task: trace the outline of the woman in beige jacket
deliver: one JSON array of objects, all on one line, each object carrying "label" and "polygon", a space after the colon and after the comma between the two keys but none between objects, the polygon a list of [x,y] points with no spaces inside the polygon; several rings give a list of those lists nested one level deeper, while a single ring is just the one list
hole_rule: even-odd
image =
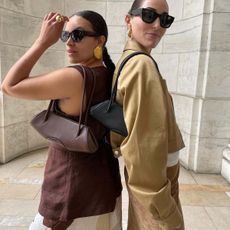
[{"label": "woman in beige jacket", "polygon": [[[161,76],[156,65],[151,58],[145,55],[138,55],[133,57],[125,64],[118,81],[118,89],[116,98],[117,102],[123,106],[124,117],[128,132],[128,136],[126,138],[114,133],[111,134],[111,140],[115,154],[123,156],[125,164],[125,173],[130,202],[129,205],[128,230],[145,230],[162,229],[167,230],[184,229],[183,217],[179,199],[178,183],[179,169],[179,150],[183,148],[184,144],[179,130],[176,123],[174,112],[172,99],[167,89],[165,81]],[[125,19],[129,30],[129,37],[122,56],[118,63],[117,68],[127,55],[136,51],[142,51],[148,54],[155,48],[165,33],[166,29],[170,27],[173,22],[174,18],[168,14],[168,3],[164,0],[135,0],[128,14]],[[115,69],[115,80],[118,68]]]}]

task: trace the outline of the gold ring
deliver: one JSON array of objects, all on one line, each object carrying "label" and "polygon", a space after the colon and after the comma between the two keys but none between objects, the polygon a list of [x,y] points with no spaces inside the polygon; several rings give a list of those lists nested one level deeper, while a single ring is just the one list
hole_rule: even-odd
[{"label": "gold ring", "polygon": [[59,22],[60,22],[64,21],[64,17],[60,15],[57,15],[56,17],[56,21]]}]

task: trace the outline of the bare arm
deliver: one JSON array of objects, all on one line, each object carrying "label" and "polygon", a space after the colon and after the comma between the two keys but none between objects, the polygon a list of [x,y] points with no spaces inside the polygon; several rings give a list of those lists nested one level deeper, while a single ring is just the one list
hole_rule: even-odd
[{"label": "bare arm", "polygon": [[[3,92],[11,96],[22,98],[31,99],[47,99],[64,98],[71,97],[72,92],[76,90],[77,85],[81,86],[81,80],[80,73],[75,70],[71,68],[65,68],[46,74],[34,77],[30,77],[30,73],[32,69],[43,53],[52,45],[57,42],[59,38],[65,22],[56,22],[55,18],[59,14],[55,13],[50,13],[44,18],[40,34],[38,38],[31,47],[11,68],[7,74],[2,84],[2,88]],[[65,18],[66,22],[69,19]],[[73,85],[75,88],[73,89]]]}]

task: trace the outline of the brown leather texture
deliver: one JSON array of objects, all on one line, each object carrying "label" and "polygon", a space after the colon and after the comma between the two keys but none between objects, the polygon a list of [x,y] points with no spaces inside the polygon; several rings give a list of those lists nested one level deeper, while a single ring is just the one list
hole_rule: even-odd
[{"label": "brown leather texture", "polygon": [[[45,117],[48,110],[44,110],[34,117],[32,121],[31,120],[31,125],[45,138],[52,142],[55,142],[60,145],[71,151],[75,151],[93,153],[98,149],[98,144],[96,139],[94,135],[88,126],[84,125],[79,126],[78,122],[69,119],[56,114],[50,110],[48,120],[45,120]],[[77,136],[77,131],[80,127],[80,132]]]},{"label": "brown leather texture", "polygon": [[[89,109],[94,91],[95,87],[95,78],[93,72],[85,69],[86,67],[81,66],[83,74],[84,89],[82,97],[82,103],[79,121],[73,120],[54,112],[53,107],[54,101],[50,102],[48,109],[43,111],[38,114],[31,120],[31,124],[43,137],[52,142],[55,142],[60,145],[71,151],[76,151],[80,152],[93,153],[98,149],[98,144],[97,140],[92,131],[87,125],[87,121]],[[92,73],[91,74],[92,80],[93,80],[93,84],[90,95],[89,100],[87,100],[86,105],[85,118],[83,123],[83,104],[85,100],[86,94],[86,70],[88,74]]]}]

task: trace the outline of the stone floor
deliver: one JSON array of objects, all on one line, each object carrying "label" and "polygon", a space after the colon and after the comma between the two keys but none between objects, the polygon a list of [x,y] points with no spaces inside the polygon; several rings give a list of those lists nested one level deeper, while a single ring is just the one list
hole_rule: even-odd
[{"label": "stone floor", "polygon": [[[0,165],[0,230],[26,230],[36,213],[40,195],[40,188],[43,176],[43,172],[46,159],[46,149],[26,154],[8,163],[9,164]],[[230,185],[219,175],[196,174],[181,167],[180,182],[180,190],[182,206],[184,214],[186,230],[226,230],[230,229]],[[123,189],[123,225],[125,230],[127,219],[127,207],[128,201],[126,188]]]}]

